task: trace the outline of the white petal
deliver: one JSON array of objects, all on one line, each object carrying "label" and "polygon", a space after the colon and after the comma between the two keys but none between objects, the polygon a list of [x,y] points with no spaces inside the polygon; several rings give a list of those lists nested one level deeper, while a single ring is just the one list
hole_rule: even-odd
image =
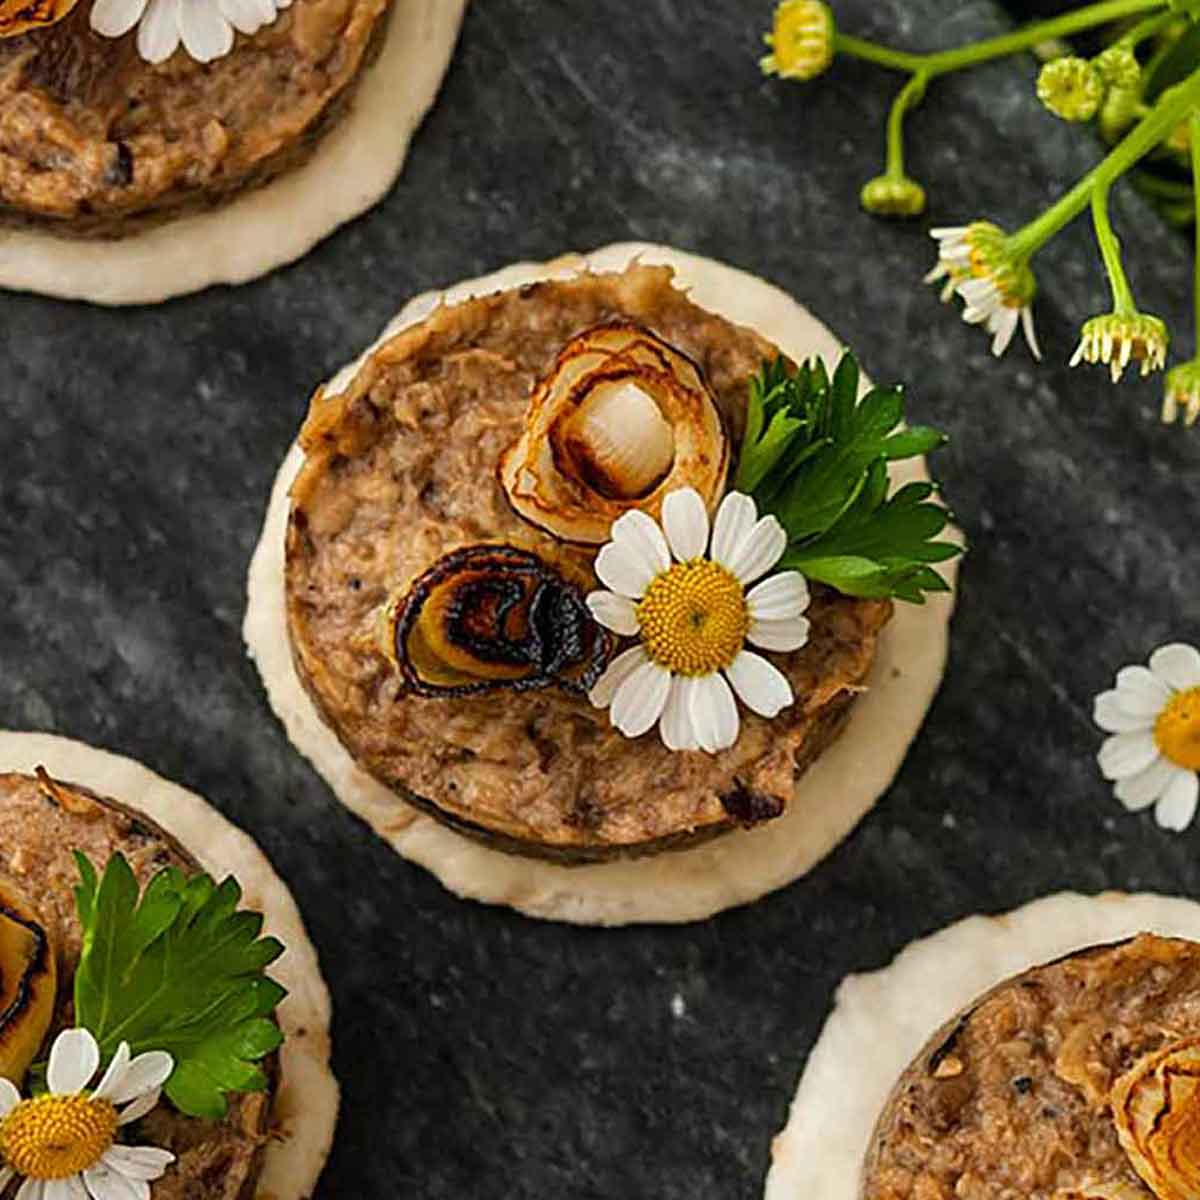
[{"label": "white petal", "polygon": [[94,1094],[98,1098],[113,1101],[113,1094],[123,1078],[131,1060],[131,1051],[128,1042],[121,1042],[111,1062]]},{"label": "white petal", "polygon": [[745,585],[753,583],[778,563],[787,548],[788,537],[781,523],[772,515],[761,519],[729,560],[723,564]]},{"label": "white petal", "polygon": [[1160,647],[1150,658],[1150,669],[1160,679],[1173,688],[1182,691],[1200,687],[1200,652],[1195,647],[1180,643],[1176,643]]},{"label": "white petal", "polygon": [[739,718],[733,694],[727,681],[719,673],[693,679],[689,699],[692,722],[700,748],[714,754],[730,747],[736,742],[739,731]]},{"label": "white petal", "polygon": [[119,1111],[118,1118],[118,1124],[122,1126],[133,1123],[148,1114],[158,1105],[161,1095],[159,1091],[155,1090],[145,1094]]},{"label": "white petal", "polygon": [[644,648],[640,645],[623,652],[614,659],[589,694],[589,701],[597,708],[606,708],[611,704],[618,689],[638,667],[648,660]]},{"label": "white petal", "polygon": [[789,653],[799,649],[807,643],[810,630],[810,623],[806,618],[801,617],[788,620],[752,621],[746,640],[758,648],[778,653]]},{"label": "white petal", "polygon": [[699,747],[691,718],[690,701],[690,680],[683,677],[674,677],[671,682],[669,694],[660,722],[660,735],[665,746],[672,751],[696,751]]},{"label": "white petal", "polygon": [[671,550],[678,561],[685,562],[701,557],[707,548],[710,530],[708,515],[703,500],[694,488],[684,488],[671,493],[665,498],[662,509],[663,527]]},{"label": "white petal", "polygon": [[1043,355],[1037,338],[1032,307],[1026,306],[1021,311],[1021,318],[1024,335],[1028,346],[1034,358],[1039,361],[1042,359]]},{"label": "white petal", "polygon": [[640,631],[634,604],[630,599],[612,592],[596,591],[588,595],[586,603],[595,620],[605,627],[623,636],[634,636]]},{"label": "white petal", "polygon": [[247,35],[251,35],[273,22],[277,14],[273,3],[269,0],[219,0],[220,11],[237,31]]},{"label": "white petal", "polygon": [[1004,312],[998,321],[992,346],[992,354],[996,357],[1001,357],[1009,347],[1018,324],[1019,314],[1017,309],[1006,306]]},{"label": "white petal", "polygon": [[76,1175],[62,1179],[46,1181],[43,1194],[44,1200],[87,1200],[85,1189],[80,1176]]},{"label": "white petal", "polygon": [[775,666],[759,655],[743,650],[726,672],[729,681],[744,704],[754,712],[771,720],[795,701],[790,682]]},{"label": "white petal", "polygon": [[158,1092],[170,1077],[174,1069],[174,1060],[170,1054],[162,1051],[150,1051],[134,1058],[121,1078],[115,1082],[113,1093],[108,1097],[114,1105],[120,1105],[148,1094]]},{"label": "white petal", "polygon": [[100,1064],[100,1052],[95,1039],[91,1033],[84,1029],[68,1029],[59,1034],[51,1049],[47,1074],[47,1083],[50,1093],[57,1095],[73,1095],[83,1090],[94,1076]]},{"label": "white petal", "polygon": [[631,549],[657,574],[669,568],[671,560],[670,552],[665,536],[656,522],[646,513],[635,509],[626,513],[613,524],[611,536],[613,542]]},{"label": "white petal", "polygon": [[753,620],[784,620],[799,617],[807,608],[810,602],[810,595],[804,575],[794,571],[785,571],[772,576],[754,587],[746,596],[750,614]]},{"label": "white petal", "polygon": [[21,1094],[15,1085],[5,1077],[0,1076],[0,1118],[4,1117],[21,1102]]},{"label": "white petal", "polygon": [[1120,694],[1120,706],[1133,715],[1158,715],[1171,697],[1170,688],[1147,668],[1139,665],[1122,668],[1117,674],[1117,689]]},{"label": "white petal", "polygon": [[1105,741],[1098,755],[1098,763],[1106,779],[1115,780],[1127,777],[1142,771],[1153,763],[1160,756],[1152,732],[1131,732],[1114,735]]},{"label": "white petal", "polygon": [[1200,778],[1194,772],[1178,769],[1159,802],[1156,809],[1156,820],[1165,829],[1181,832],[1190,825],[1195,815],[1200,794]]},{"label": "white petal", "polygon": [[178,48],[180,41],[180,10],[181,0],[149,0],[146,12],[139,25],[137,43],[140,57],[153,64],[159,64],[170,58]]},{"label": "white petal", "polygon": [[1152,729],[1155,722],[1154,715],[1134,715],[1127,712],[1120,704],[1120,693],[1115,690],[1110,690],[1095,697],[1093,712],[1095,722],[1103,730],[1110,733],[1121,733]]},{"label": "white petal", "polygon": [[753,530],[757,517],[757,508],[753,499],[743,493],[731,492],[722,501],[715,518],[710,556],[716,562],[726,565]]},{"label": "white petal", "polygon": [[618,594],[633,599],[640,599],[659,571],[653,563],[626,543],[612,542],[602,548],[594,564],[595,573],[607,587]]},{"label": "white petal", "polygon": [[6,1167],[0,1166],[0,1193],[2,1193],[7,1186],[15,1177],[15,1172],[11,1169]]},{"label": "white petal", "polygon": [[233,47],[234,35],[232,26],[213,0],[181,0],[180,15],[180,30],[183,43],[191,57],[200,63],[208,63],[227,55]]},{"label": "white petal", "polygon": [[1148,767],[1134,775],[1125,777],[1117,782],[1114,791],[1116,797],[1129,811],[1140,811],[1159,800],[1179,768],[1165,759],[1160,758]]},{"label": "white petal", "polygon": [[148,1182],[141,1180],[133,1180],[106,1166],[103,1161],[83,1171],[83,1177],[89,1193],[95,1200],[149,1200],[151,1194]]},{"label": "white petal", "polygon": [[175,1154],[155,1147],[132,1147],[114,1144],[104,1155],[102,1161],[108,1167],[131,1179],[155,1180],[160,1178],[170,1164],[175,1161]]},{"label": "white petal", "polygon": [[656,663],[647,660],[627,678],[615,694],[610,711],[610,718],[614,727],[627,737],[634,738],[641,736],[653,727],[663,713],[670,689],[671,673]]},{"label": "white petal", "polygon": [[44,1194],[44,1184],[42,1180],[26,1179],[18,1190],[14,1200],[43,1200]]},{"label": "white petal", "polygon": [[114,38],[120,37],[132,30],[141,18],[146,8],[146,0],[96,0],[90,13],[90,25],[95,32],[105,37]]}]

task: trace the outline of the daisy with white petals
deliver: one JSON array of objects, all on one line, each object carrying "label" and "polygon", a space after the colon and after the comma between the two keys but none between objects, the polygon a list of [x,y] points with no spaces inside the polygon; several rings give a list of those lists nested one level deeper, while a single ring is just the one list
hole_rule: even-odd
[{"label": "daisy with white petals", "polygon": [[150,1181],[160,1178],[175,1156],[161,1148],[120,1146],[115,1140],[120,1127],[147,1115],[158,1103],[162,1088],[175,1067],[171,1055],[157,1050],[132,1057],[129,1045],[122,1042],[96,1090],[86,1090],[100,1068],[100,1051],[93,1034],[81,1028],[61,1032],[52,1045],[47,1072],[48,1093],[24,1100],[12,1082],[0,1076],[0,1192],[15,1178],[24,1178],[15,1200],[150,1200]]},{"label": "daisy with white petals", "polygon": [[800,649],[808,639],[809,623],[802,615],[810,603],[807,584],[799,572],[781,572],[750,588],[778,563],[787,546],[787,534],[774,516],[760,518],[752,498],[736,491],[724,497],[711,531],[704,502],[690,487],[669,493],[663,504],[662,527],[643,511],[630,511],[613,524],[611,542],[602,549],[594,566],[599,579],[611,590],[592,593],[587,602],[597,621],[620,635],[639,638],[639,644],[617,656],[590,694],[594,706],[611,709],[611,723],[627,737],[639,737],[658,723],[663,743],[671,750],[702,750],[713,754],[736,743],[740,724],[734,693],[755,713],[772,719],[795,701],[788,679],[765,658],[746,649],[746,643],[782,654]]},{"label": "daisy with white petals", "polygon": [[166,62],[182,44],[192,59],[205,63],[224,57],[233,49],[235,31],[249,36],[274,22],[282,11],[290,6],[293,0],[95,0],[90,17],[91,28],[103,37],[118,38],[138,27],[137,46],[142,59],[154,64]]},{"label": "daisy with white petals", "polygon": [[969,324],[983,325],[992,337],[992,353],[998,357],[1007,350],[1020,323],[1031,353],[1038,359],[1042,357],[1033,322],[1032,304],[1036,291],[1036,280],[1026,260],[1013,255],[1005,232],[993,223],[978,221],[968,226],[933,229],[930,234],[938,241],[938,263],[924,279],[929,283],[945,279],[941,300],[947,303],[956,293],[964,302],[963,320]]},{"label": "daisy with white petals", "polygon": [[1099,752],[1099,763],[1105,777],[1116,782],[1115,795],[1129,810],[1136,811],[1155,805],[1159,825],[1180,832],[1194,820],[1200,790],[1200,651],[1190,645],[1172,644],[1159,649],[1149,659],[1149,667],[1129,666],[1118,672],[1115,688],[1096,697],[1094,715],[1096,723],[1110,735]]}]

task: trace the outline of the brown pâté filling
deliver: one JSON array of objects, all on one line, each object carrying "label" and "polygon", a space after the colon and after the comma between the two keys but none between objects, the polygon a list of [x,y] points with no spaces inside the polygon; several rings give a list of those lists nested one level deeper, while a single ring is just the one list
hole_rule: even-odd
[{"label": "brown p\u00e2t\u00e9 filling", "polygon": [[737,745],[718,755],[668,752],[656,735],[629,741],[610,726],[609,714],[558,688],[434,700],[410,694],[379,643],[379,613],[440,557],[471,543],[510,543],[556,559],[573,552],[593,588],[595,547],[573,550],[515,514],[496,475],[502,454],[519,438],[530,394],[570,338],[608,321],[633,320],[688,356],[701,368],[736,447],[744,425],[748,381],[778,350],[759,335],[704,311],[673,285],[670,268],[634,266],[628,272],[541,283],[444,308],[373,353],[343,395],[316,397],[301,439],[308,459],[294,489],[285,567],[289,633],[298,672],[321,712],[356,761],[390,787],[445,822],[503,848],[579,862],[651,852],[780,815],[792,800],[795,779],[837,736],[873,662],[877,637],[892,613],[891,602],[856,600],[814,587],[809,645],[777,659],[798,701],[772,722],[744,712]]},{"label": "brown p\u00e2t\u00e9 filling", "polygon": [[36,225],[66,236],[118,236],[181,211],[212,206],[300,164],[349,107],[357,81],[384,33],[389,0],[298,0],[273,24],[250,37],[239,35],[229,56],[205,65],[181,51],[159,67],[143,61],[136,50],[136,31],[114,41],[94,33],[88,24],[92,0],[82,0],[60,24],[0,41],[0,224]]},{"label": "brown p\u00e2t\u00e9 filling", "polygon": [[935,1035],[901,1079],[879,1123],[864,1171],[863,1200],[1085,1200],[1090,1197],[1153,1198],[1121,1145],[1113,1112],[1114,1085],[1149,1056],[1200,1037],[1200,945],[1143,934],[1127,943],[1085,951],[1028,972],[996,988]]},{"label": "brown p\u00e2t\u00e9 filling", "polygon": [[[9,879],[28,898],[58,951],[58,1001],[51,1036],[72,1024],[72,982],[80,951],[80,933],[72,890],[79,877],[72,850],[79,850],[101,868],[118,851],[125,856],[143,887],[160,870],[170,865],[194,873],[199,865],[183,847],[140,814],[74,785],[47,786],[29,775],[0,774],[0,877]],[[270,1096],[265,1092],[230,1097],[229,1111],[224,1121],[212,1122],[184,1116],[165,1102],[131,1128],[134,1142],[170,1150],[178,1159],[152,1187],[153,1200],[252,1200],[269,1134]],[[277,1059],[265,1064],[269,1074],[277,1072]],[[9,1200],[18,1187],[15,1181],[3,1198]]]}]

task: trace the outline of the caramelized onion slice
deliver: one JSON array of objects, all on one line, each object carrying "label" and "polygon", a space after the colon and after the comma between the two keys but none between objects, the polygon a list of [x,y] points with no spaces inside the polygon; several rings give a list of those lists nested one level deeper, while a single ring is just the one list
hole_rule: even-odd
[{"label": "caramelized onion slice", "polygon": [[1055,1193],[1054,1200],[1154,1200],[1153,1195],[1139,1185],[1122,1180],[1098,1182],[1089,1181],[1073,1187],[1062,1189]]},{"label": "caramelized onion slice", "polygon": [[582,592],[534,553],[506,545],[476,545],[448,553],[420,577],[393,612],[390,639],[396,662],[410,691],[426,697],[462,696],[500,689],[527,690],[555,685],[583,693],[596,683],[612,655],[616,640],[591,617]]},{"label": "caramelized onion slice", "polygon": [[0,880],[0,1075],[19,1085],[45,1038],[53,1016],[56,982],[55,956],[47,932],[38,922],[31,908],[13,887]]},{"label": "caramelized onion slice", "polygon": [[79,0],[3,0],[0,4],[0,38],[11,38],[31,31],[48,27],[64,19],[74,8]]},{"label": "caramelized onion slice", "polygon": [[1200,1195],[1200,1039],[1191,1039],[1173,1044],[1144,1057],[1114,1083],[1111,1100],[1114,1120],[1120,1142],[1135,1171],[1159,1200],[1193,1200]]},{"label": "caramelized onion slice", "polygon": [[630,509],[639,508],[659,518],[664,495],[681,487],[694,487],[713,511],[722,495],[729,467],[730,445],[717,405],[696,364],[650,331],[630,322],[614,322],[583,332],[566,345],[548,376],[536,386],[531,396],[522,436],[502,457],[500,477],[511,504],[523,518],[565,541],[589,544],[606,542],[613,522]]}]

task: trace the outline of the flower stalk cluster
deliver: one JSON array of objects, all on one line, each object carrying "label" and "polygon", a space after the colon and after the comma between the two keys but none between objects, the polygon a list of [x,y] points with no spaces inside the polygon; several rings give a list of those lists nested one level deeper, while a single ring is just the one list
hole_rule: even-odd
[{"label": "flower stalk cluster", "polygon": [[[1200,64],[1181,71],[1175,50],[1190,22],[1200,20],[1200,3],[1177,0],[1100,0],[1005,35],[930,54],[897,50],[838,30],[830,6],[817,0],[784,0],[776,9],[771,56],[762,63],[766,73],[807,82],[823,72],[842,54],[907,75],[888,115],[884,171],[863,186],[859,198],[865,211],[884,217],[916,218],[927,208],[927,189],[906,173],[904,121],[939,77],[1092,30],[1115,29],[1105,48],[1093,58],[1061,53],[1042,66],[1036,92],[1046,108],[1064,121],[1095,122],[1111,148],[1106,157],[1054,203],[1012,234],[981,220],[932,231],[939,244],[938,263],[926,279],[943,283],[943,299],[962,299],[964,321],[982,326],[991,336],[994,354],[1005,353],[1019,325],[1032,354],[1041,357],[1033,327],[1034,257],[1069,223],[1090,208],[1096,244],[1112,293],[1112,310],[1085,321],[1072,362],[1106,366],[1114,383],[1135,363],[1143,376],[1166,369],[1170,335],[1162,319],[1139,311],[1124,265],[1120,242],[1110,220],[1109,201],[1113,186],[1149,158],[1174,155],[1190,165],[1193,185],[1137,178],[1178,209],[1184,204],[1200,232]],[[1162,420],[1200,423],[1200,246],[1197,242],[1196,293],[1197,359],[1169,372]],[[1168,58],[1171,71],[1158,72]]]}]

